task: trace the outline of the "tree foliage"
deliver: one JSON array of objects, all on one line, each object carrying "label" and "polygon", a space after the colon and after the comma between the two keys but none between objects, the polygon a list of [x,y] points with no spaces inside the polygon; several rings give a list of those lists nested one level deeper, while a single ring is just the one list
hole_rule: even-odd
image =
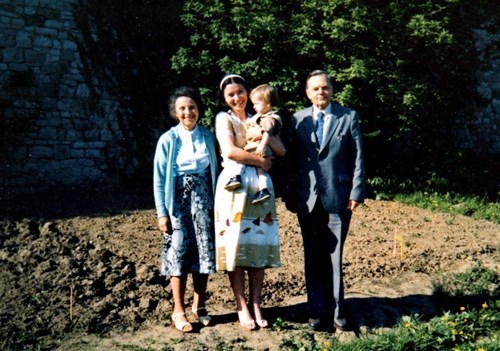
[{"label": "tree foliage", "polygon": [[[369,176],[382,176],[390,174],[406,177],[442,168],[444,160],[454,160],[460,149],[453,138],[456,119],[469,115],[476,102],[475,94],[477,59],[471,29],[489,18],[495,20],[498,13],[488,1],[448,0],[413,0],[404,2],[393,0],[257,0],[253,1],[221,0],[147,1],[149,7],[136,0],[129,0],[113,11],[123,12],[127,8],[135,15],[123,26],[123,19],[107,15],[107,19],[97,20],[95,8],[114,1],[81,0],[87,4],[95,26],[109,26],[103,31],[97,30],[99,40],[116,33],[111,46],[127,52],[127,61],[113,68],[114,73],[128,70],[124,77],[135,77],[126,93],[137,98],[137,107],[158,106],[164,102],[164,93],[173,86],[187,81],[200,87],[208,111],[203,123],[210,126],[219,81],[225,73],[233,72],[245,76],[251,86],[268,82],[279,89],[281,101],[281,113],[285,119],[296,110],[308,104],[304,91],[304,79],[309,71],[319,68],[327,70],[334,80],[334,99],[361,112]],[[138,28],[134,17],[147,24],[148,36]],[[105,66],[109,63],[94,60],[94,64]],[[164,65],[158,74],[158,61]],[[100,10],[101,16],[105,16],[106,10]],[[141,40],[130,40],[142,35]],[[137,90],[137,80],[142,82]]]}]

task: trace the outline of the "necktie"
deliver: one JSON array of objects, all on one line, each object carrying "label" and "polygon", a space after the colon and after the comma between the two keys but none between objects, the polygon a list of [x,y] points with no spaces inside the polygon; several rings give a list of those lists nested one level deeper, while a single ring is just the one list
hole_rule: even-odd
[{"label": "necktie", "polygon": [[321,146],[323,137],[324,116],[324,113],[322,112],[317,113],[316,129],[315,131],[319,145]]}]

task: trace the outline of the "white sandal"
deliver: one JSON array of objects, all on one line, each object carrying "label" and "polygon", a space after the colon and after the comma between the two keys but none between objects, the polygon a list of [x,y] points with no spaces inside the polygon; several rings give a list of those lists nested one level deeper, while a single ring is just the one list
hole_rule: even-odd
[{"label": "white sandal", "polygon": [[183,321],[179,320],[179,317],[185,316],[185,312],[178,312],[176,313],[172,313],[172,320],[176,329],[185,333],[190,332],[194,329],[189,321]]},{"label": "white sandal", "polygon": [[206,313],[206,308],[205,307],[197,308],[197,309],[193,307],[191,309],[193,314],[198,321],[200,323],[204,326],[209,326],[211,323],[212,318],[207,313],[205,315],[201,316],[198,315],[198,311],[205,311]]},{"label": "white sandal", "polygon": [[267,328],[269,325],[267,320],[265,319],[258,319],[257,318],[256,323],[260,328]]}]

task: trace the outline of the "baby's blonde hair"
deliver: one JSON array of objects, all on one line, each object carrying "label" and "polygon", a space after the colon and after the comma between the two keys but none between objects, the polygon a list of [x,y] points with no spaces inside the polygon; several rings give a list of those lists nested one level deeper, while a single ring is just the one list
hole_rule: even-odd
[{"label": "baby's blonde hair", "polygon": [[264,102],[268,103],[272,106],[276,106],[277,105],[279,101],[279,97],[277,92],[275,88],[267,84],[262,84],[253,89],[250,93],[250,99],[251,99],[255,96],[260,96]]}]

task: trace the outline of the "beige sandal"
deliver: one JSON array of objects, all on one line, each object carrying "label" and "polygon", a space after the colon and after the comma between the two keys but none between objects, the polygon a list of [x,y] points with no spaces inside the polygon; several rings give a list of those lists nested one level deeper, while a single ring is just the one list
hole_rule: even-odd
[{"label": "beige sandal", "polygon": [[[194,316],[198,321],[200,323],[204,326],[209,326],[211,323],[212,318],[210,317],[206,311],[206,308],[204,307],[197,308],[192,307],[191,309]],[[200,311],[205,311],[205,315],[200,316],[198,313]]]},{"label": "beige sandal", "polygon": [[183,321],[179,320],[179,317],[185,316],[185,312],[178,312],[172,314],[172,320],[176,329],[185,333],[190,332],[194,329],[189,321]]},{"label": "beige sandal", "polygon": [[240,321],[240,326],[245,329],[248,330],[252,331],[253,330],[256,328],[255,324],[255,320],[251,319],[250,320],[242,321]]},{"label": "beige sandal", "polygon": [[269,325],[267,320],[263,319],[256,319],[256,324],[261,328],[267,328]]}]

